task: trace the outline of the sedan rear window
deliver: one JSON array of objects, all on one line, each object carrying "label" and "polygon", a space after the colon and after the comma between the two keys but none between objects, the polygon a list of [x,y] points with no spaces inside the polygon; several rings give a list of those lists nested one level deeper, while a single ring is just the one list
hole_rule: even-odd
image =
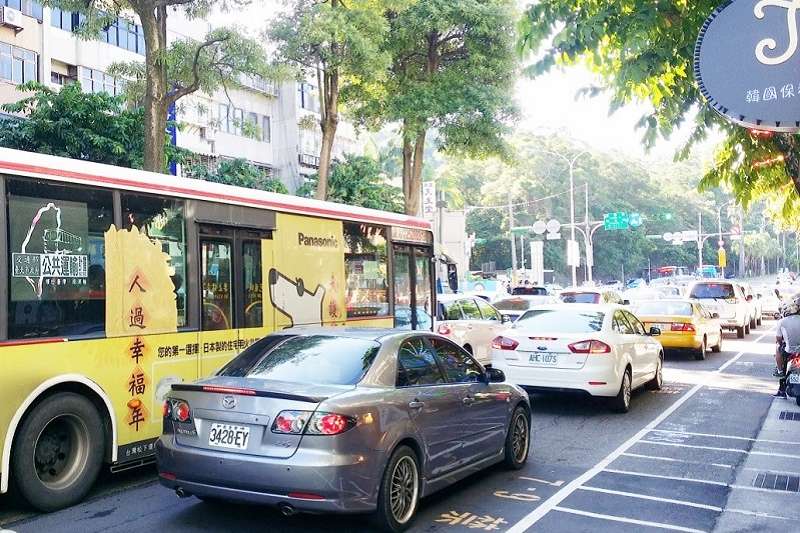
[{"label": "sedan rear window", "polygon": [[601,331],[605,314],[601,312],[579,312],[561,309],[552,310],[532,310],[525,313],[515,322],[514,327],[527,333],[588,333]]},{"label": "sedan rear window", "polygon": [[588,303],[590,304],[599,303],[600,299],[600,294],[587,292],[585,293],[562,293],[561,298],[564,303]]},{"label": "sedan rear window", "polygon": [[689,302],[666,301],[655,301],[653,302],[643,302],[635,304],[634,309],[637,315],[668,315],[691,316],[693,313],[692,306]]},{"label": "sedan rear window", "polygon": [[232,364],[243,357],[252,360],[254,354],[250,350],[257,347],[258,343],[245,351],[219,372],[219,375],[267,379],[288,382],[327,385],[353,385],[359,382],[374,360],[380,348],[380,344],[371,340],[319,335],[292,337],[276,346],[267,344],[261,350],[260,359],[247,369]]},{"label": "sedan rear window", "polygon": [[502,300],[494,304],[495,308],[501,311],[525,311],[529,309],[534,303],[529,300],[527,300],[520,298],[514,298]]},{"label": "sedan rear window", "polygon": [[700,283],[693,287],[689,296],[690,298],[701,299],[731,299],[735,298],[734,288],[731,284],[713,283]]},{"label": "sedan rear window", "polygon": [[512,289],[511,294],[515,296],[525,295],[528,296],[547,296],[548,292],[546,288],[542,287],[516,287]]}]

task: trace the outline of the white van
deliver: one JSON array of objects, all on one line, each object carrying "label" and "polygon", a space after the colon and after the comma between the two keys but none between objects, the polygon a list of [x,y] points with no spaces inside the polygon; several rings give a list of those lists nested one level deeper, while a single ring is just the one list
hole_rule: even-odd
[{"label": "white van", "polygon": [[701,302],[704,307],[711,313],[719,314],[721,324],[723,328],[736,331],[738,339],[750,333],[751,318],[750,313],[750,306],[742,286],[735,281],[721,280],[703,280],[692,283],[687,290],[687,297]]}]

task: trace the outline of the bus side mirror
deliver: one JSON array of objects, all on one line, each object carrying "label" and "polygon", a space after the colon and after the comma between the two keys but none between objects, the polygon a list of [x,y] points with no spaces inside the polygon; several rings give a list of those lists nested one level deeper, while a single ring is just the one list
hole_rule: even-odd
[{"label": "bus side mirror", "polygon": [[448,273],[448,284],[450,288],[453,293],[457,293],[459,287],[458,278],[458,274],[457,265],[451,263],[447,265]]}]

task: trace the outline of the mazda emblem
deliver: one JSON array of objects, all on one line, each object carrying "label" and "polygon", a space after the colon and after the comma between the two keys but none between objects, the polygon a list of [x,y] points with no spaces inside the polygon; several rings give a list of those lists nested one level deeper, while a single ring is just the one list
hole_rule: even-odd
[{"label": "mazda emblem", "polygon": [[236,407],[237,403],[237,399],[233,396],[227,395],[229,396],[224,396],[222,399],[222,404],[224,408],[228,409],[232,409]]}]

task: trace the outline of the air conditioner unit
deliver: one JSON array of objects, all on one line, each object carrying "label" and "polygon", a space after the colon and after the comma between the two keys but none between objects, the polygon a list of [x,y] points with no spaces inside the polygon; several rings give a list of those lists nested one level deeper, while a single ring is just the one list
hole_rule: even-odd
[{"label": "air conditioner unit", "polygon": [[205,126],[200,128],[200,136],[205,140],[210,141],[214,141],[216,138],[216,134],[217,132],[215,128],[209,126]]},{"label": "air conditioner unit", "polygon": [[4,6],[0,12],[0,25],[10,27],[16,30],[23,30],[23,15],[20,11]]}]

